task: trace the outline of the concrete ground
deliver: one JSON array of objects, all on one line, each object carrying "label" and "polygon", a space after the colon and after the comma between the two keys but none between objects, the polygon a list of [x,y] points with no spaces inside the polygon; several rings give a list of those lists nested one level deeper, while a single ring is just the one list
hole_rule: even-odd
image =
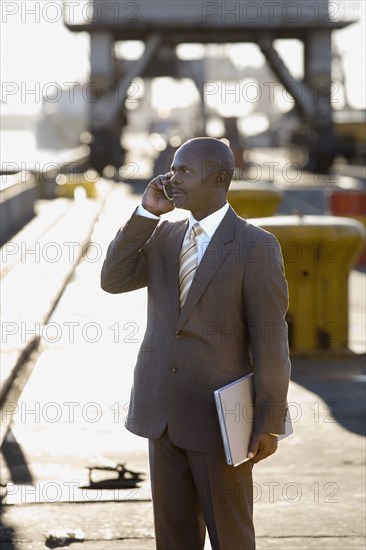
[{"label": "concrete ground", "polygon": [[[126,187],[118,186],[109,196],[91,237],[92,245],[77,267],[46,327],[40,334],[41,344],[30,365],[31,375],[25,384],[19,402],[8,400],[2,412],[2,423],[13,420],[2,450],[2,483],[7,482],[7,494],[1,512],[0,546],[5,550],[39,550],[46,547],[47,537],[51,531],[82,529],[84,542],[72,542],[71,548],[77,550],[149,550],[155,548],[146,441],[124,430],[123,421],[127,410],[134,362],[144,333],[146,298],[145,290],[117,296],[108,295],[99,288],[99,274],[106,247],[116,231],[133,210],[140,198]],[[360,550],[365,548],[364,511],[365,507],[364,430],[365,407],[364,378],[365,354],[351,353],[341,358],[294,359],[289,399],[295,434],[279,445],[278,453],[254,467],[254,503],[258,550]],[[81,488],[88,482],[88,466],[125,463],[128,468],[144,473],[144,480],[137,489],[90,490]],[[350,279],[350,338],[357,352],[365,351],[364,323],[365,273],[353,272]]]}]

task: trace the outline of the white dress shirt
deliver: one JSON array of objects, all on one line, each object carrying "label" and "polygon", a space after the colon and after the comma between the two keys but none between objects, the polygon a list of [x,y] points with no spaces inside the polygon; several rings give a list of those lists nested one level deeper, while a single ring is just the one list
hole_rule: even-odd
[{"label": "white dress shirt", "polygon": [[[192,227],[194,223],[199,223],[203,230],[203,232],[196,238],[198,249],[198,264],[200,263],[208,245],[215,232],[229,209],[229,205],[227,201],[223,207],[199,221],[197,221],[190,213],[188,220],[188,227],[185,235],[184,240],[188,239]],[[160,219],[160,217],[155,215],[148,211],[140,204],[135,214],[154,219]]]}]

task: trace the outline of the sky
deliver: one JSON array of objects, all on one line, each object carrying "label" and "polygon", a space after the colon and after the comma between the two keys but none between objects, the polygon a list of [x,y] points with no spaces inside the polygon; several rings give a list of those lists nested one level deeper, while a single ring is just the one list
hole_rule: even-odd
[{"label": "sky", "polygon": [[[35,113],[40,109],[42,93],[51,94],[53,81],[63,88],[70,88],[72,83],[87,81],[89,70],[89,35],[85,33],[71,33],[64,25],[62,19],[61,0],[42,2],[35,2],[30,0],[14,2],[3,0],[1,4],[1,98],[13,112]],[[366,2],[361,0],[357,2],[341,2],[352,8],[356,5],[359,22],[345,29],[333,33],[333,42],[343,57],[349,103],[354,108],[366,108],[365,87],[366,46],[365,41]],[[298,77],[302,66],[302,44],[297,41],[277,41],[276,46],[294,75]],[[251,66],[259,66],[264,60],[255,44],[231,45],[229,52],[235,59],[250,59]],[[187,89],[176,89],[183,103],[187,97]],[[48,5],[47,12],[43,9]]]}]

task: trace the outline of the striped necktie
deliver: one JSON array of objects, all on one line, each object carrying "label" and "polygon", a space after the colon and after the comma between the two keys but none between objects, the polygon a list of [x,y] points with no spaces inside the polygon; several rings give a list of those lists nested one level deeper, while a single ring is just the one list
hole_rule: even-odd
[{"label": "striped necktie", "polygon": [[186,298],[197,268],[198,249],[197,244],[196,237],[203,233],[204,231],[200,224],[196,222],[192,227],[188,238],[186,238],[183,244],[180,255],[179,276],[180,300],[180,307],[182,308]]}]

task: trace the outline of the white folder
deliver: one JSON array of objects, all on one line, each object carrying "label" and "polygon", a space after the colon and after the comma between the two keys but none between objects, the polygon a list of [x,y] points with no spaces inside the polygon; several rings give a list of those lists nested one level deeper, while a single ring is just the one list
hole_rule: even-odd
[{"label": "white folder", "polygon": [[[254,387],[253,373],[252,373],[214,391],[214,394],[221,432],[226,458],[227,464],[236,466],[248,460],[248,450],[253,431],[254,407],[255,392]],[[292,423],[288,411],[287,411],[285,423],[285,433],[278,436],[278,440],[282,440],[293,433]]]}]

